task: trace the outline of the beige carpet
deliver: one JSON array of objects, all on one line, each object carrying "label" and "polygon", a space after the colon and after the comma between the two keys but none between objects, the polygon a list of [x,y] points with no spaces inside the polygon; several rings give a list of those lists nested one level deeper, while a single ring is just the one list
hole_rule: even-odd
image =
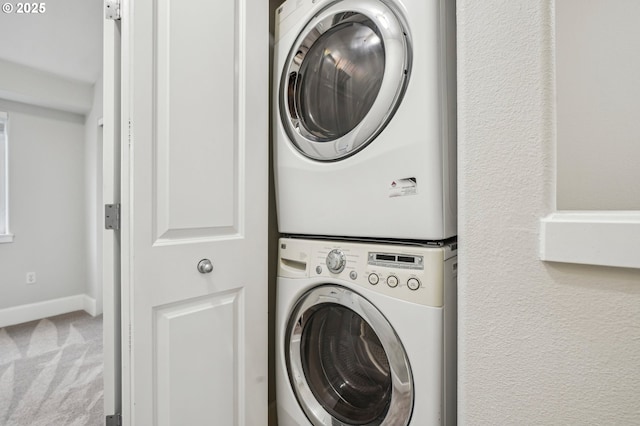
[{"label": "beige carpet", "polygon": [[103,403],[103,380],[102,315],[94,318],[84,312],[76,312],[0,329],[0,425],[7,426],[82,426],[96,426],[104,424]]}]

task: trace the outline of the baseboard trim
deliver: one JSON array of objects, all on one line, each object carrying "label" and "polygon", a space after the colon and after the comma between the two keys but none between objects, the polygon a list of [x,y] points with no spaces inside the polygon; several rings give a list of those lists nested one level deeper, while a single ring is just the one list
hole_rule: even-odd
[{"label": "baseboard trim", "polygon": [[85,294],[86,295],[82,295],[83,299],[83,310],[87,312],[89,314],[94,317],[97,315],[97,306],[96,299],[89,296]]},{"label": "baseboard trim", "polygon": [[40,319],[52,316],[63,314],[80,310],[84,310],[92,316],[96,316],[96,300],[85,294],[81,294],[72,296],[44,301],[35,303],[0,309],[0,327],[4,327]]}]

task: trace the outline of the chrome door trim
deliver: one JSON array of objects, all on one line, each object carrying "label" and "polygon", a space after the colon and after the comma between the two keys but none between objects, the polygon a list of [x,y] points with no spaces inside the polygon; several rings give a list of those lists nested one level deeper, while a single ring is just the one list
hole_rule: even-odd
[{"label": "chrome door trim", "polygon": [[[411,71],[411,54],[409,33],[406,25],[400,14],[389,4],[381,0],[339,0],[331,3],[315,15],[307,24],[298,36],[292,47],[281,74],[279,93],[279,108],[282,123],[295,148],[306,157],[320,161],[338,161],[354,154],[369,144],[385,127],[397,109],[406,89]],[[297,112],[291,109],[289,81],[296,78],[307,53],[315,41],[325,33],[341,23],[341,16],[352,12],[363,15],[375,24],[384,45],[385,63],[381,86],[375,101],[363,119],[348,133],[335,139],[318,141],[301,125]]]},{"label": "chrome door trim", "polygon": [[368,300],[360,294],[340,285],[324,284],[307,291],[298,301],[290,314],[285,334],[284,351],[289,379],[298,402],[309,419],[315,426],[349,426],[329,414],[316,399],[308,385],[302,365],[301,354],[302,335],[309,312],[320,305],[329,304],[340,305],[358,314],[375,332],[383,347],[389,363],[392,387],[390,407],[380,426],[407,426],[412,415],[414,399],[413,378],[409,361],[402,343],[391,325],[381,312]]}]

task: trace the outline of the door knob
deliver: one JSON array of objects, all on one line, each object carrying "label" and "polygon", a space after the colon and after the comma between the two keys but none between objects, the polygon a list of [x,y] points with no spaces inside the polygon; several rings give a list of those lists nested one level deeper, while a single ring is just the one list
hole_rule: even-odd
[{"label": "door knob", "polygon": [[208,259],[204,259],[200,260],[197,266],[198,271],[203,274],[211,273],[213,269],[213,265],[211,261]]}]

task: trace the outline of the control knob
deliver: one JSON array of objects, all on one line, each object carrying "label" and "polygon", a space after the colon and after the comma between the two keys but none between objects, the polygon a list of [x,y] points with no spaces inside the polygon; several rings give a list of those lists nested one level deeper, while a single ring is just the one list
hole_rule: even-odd
[{"label": "control knob", "polygon": [[420,281],[416,278],[411,278],[407,281],[407,285],[409,289],[414,290],[414,291],[419,289],[421,284],[420,285]]},{"label": "control knob", "polygon": [[326,265],[330,272],[335,273],[339,273],[343,271],[346,265],[346,256],[341,250],[337,249],[332,249],[328,254],[326,258]]},{"label": "control knob", "polygon": [[389,275],[386,281],[388,286],[392,288],[393,288],[397,287],[399,282],[397,277],[392,275]]}]

